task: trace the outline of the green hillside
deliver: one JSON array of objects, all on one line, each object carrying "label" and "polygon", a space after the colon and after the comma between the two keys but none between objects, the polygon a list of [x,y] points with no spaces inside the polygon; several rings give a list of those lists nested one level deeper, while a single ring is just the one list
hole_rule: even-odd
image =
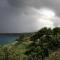
[{"label": "green hillside", "polygon": [[47,28],[46,27],[39,30],[39,31],[34,33],[28,34],[23,34],[19,37],[21,38],[16,39],[16,41],[9,44],[6,44],[2,46],[1,44],[0,47],[0,60],[60,60],[60,28],[58,27],[57,27],[53,29]]}]

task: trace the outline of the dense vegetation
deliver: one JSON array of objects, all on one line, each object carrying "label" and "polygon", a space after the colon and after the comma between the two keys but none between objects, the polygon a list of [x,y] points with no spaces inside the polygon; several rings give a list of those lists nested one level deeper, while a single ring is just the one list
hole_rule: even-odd
[{"label": "dense vegetation", "polygon": [[60,60],[60,28],[59,27],[53,28],[55,29],[47,28],[46,27],[39,30],[39,31],[34,33],[28,34],[23,34],[19,37],[21,38],[15,39],[17,40],[13,43],[12,43],[5,45],[1,46],[3,45],[0,45],[0,60]]}]

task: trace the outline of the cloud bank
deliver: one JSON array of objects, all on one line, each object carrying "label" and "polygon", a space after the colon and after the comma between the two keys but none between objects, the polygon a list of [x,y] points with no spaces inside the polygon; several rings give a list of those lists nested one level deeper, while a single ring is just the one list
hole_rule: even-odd
[{"label": "cloud bank", "polygon": [[[31,32],[36,31],[40,29],[45,26],[50,27],[52,28],[56,26],[60,26],[60,0],[55,0],[57,1],[53,0],[0,0],[0,33],[16,33],[27,32]],[[48,19],[41,19],[40,16],[42,15],[39,14],[39,10],[44,7],[44,8],[48,8],[54,11],[55,11],[56,15],[55,17],[50,20]]]}]

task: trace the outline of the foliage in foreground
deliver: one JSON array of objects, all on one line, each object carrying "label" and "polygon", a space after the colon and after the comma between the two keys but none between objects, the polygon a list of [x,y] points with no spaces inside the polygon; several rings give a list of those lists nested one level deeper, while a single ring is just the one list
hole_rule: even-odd
[{"label": "foliage in foreground", "polygon": [[14,43],[13,43],[5,45],[1,46],[3,45],[0,45],[0,60],[58,60],[58,59],[60,56],[59,52],[60,53],[59,49],[60,51],[60,27],[59,29],[58,27],[53,29],[47,28],[43,28],[37,32],[32,35],[32,34],[25,35],[25,34],[20,36],[20,38],[16,40],[18,42]]},{"label": "foliage in foreground", "polygon": [[36,34],[32,36],[30,40],[33,42],[28,46],[28,49],[25,54],[28,56],[28,60],[45,60],[45,58],[49,56],[49,55],[52,51],[56,51],[59,47],[60,49],[60,28],[55,28],[52,30],[49,28],[44,28],[42,29],[36,33]]}]

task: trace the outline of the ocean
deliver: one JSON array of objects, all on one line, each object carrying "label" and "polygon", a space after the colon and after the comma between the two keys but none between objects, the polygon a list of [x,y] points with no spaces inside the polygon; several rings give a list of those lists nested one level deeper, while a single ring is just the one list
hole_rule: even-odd
[{"label": "ocean", "polygon": [[4,35],[0,35],[0,44],[5,44],[10,43],[16,40],[18,36],[14,35],[8,35],[2,34]]}]

